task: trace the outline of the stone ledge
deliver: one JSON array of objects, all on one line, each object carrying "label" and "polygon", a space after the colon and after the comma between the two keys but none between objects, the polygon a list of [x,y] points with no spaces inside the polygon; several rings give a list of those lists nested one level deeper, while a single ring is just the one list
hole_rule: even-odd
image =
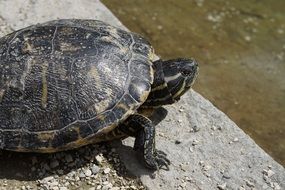
[{"label": "stone ledge", "polygon": [[172,163],[169,171],[160,170],[155,179],[152,179],[152,174],[138,163],[134,153],[131,149],[132,143],[132,139],[126,139],[122,145],[116,146],[121,157],[129,170],[141,178],[143,184],[152,189],[177,189],[185,187],[185,189],[254,189],[283,189],[280,187],[285,187],[285,171],[283,167],[275,161],[266,153],[247,135],[232,121],[222,112],[196,92],[192,91],[184,96],[177,104],[166,107],[168,111],[168,116],[157,127],[157,148],[164,151],[168,156]]}]

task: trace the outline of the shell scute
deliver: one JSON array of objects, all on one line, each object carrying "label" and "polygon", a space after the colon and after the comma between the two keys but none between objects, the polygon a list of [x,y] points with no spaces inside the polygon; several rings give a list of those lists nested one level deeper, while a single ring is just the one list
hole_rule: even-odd
[{"label": "shell scute", "polygon": [[4,147],[4,149],[8,149],[12,148],[17,147],[19,146],[21,142],[22,134],[20,130],[9,130],[7,131],[2,131],[3,139],[2,138]]},{"label": "shell scute", "polygon": [[153,79],[152,64],[150,58],[152,49],[148,42],[136,34],[119,29],[100,21],[88,20],[59,20],[33,26],[17,31],[0,39],[0,133],[0,144],[10,150],[42,152],[50,152],[74,148],[98,141],[101,135],[109,132],[122,122],[140,106],[148,96]]},{"label": "shell scute", "polygon": [[52,40],[57,27],[53,26],[44,26],[42,27],[34,27],[21,30],[15,33],[14,37],[13,38],[9,43],[8,55],[9,59],[17,60],[21,59],[25,59],[28,56],[36,56],[50,54],[52,51],[52,45],[53,47]]},{"label": "shell scute", "polygon": [[22,140],[20,144],[20,147],[29,147],[29,146],[36,150],[36,149],[40,149],[42,147],[49,147],[50,145],[50,140],[48,140],[52,138],[41,138],[41,136],[39,134],[35,133],[23,132],[22,136]]},{"label": "shell scute", "polygon": [[53,139],[51,141],[51,147],[53,147],[55,149],[62,147],[58,145],[60,145],[67,144],[78,140],[82,138],[79,133],[80,127],[86,128],[85,127],[85,125],[81,125],[75,124],[74,125],[73,127],[68,127],[63,129],[56,132]]}]

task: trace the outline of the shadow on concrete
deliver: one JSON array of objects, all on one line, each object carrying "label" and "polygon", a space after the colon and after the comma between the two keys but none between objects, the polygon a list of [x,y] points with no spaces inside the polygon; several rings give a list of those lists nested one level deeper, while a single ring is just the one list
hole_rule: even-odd
[{"label": "shadow on concrete", "polygon": [[[139,171],[141,171],[141,175],[152,175],[153,171],[146,169],[142,161],[140,162],[138,156],[132,147],[124,146],[120,140],[111,142],[112,146],[108,143],[102,143],[98,144],[90,145],[77,149],[61,152],[48,154],[32,153],[24,153],[8,151],[4,150],[0,150],[0,179],[11,179],[24,181],[28,181],[39,180],[52,175],[56,175],[60,176],[68,174],[70,172],[88,165],[88,164],[93,163],[99,165],[101,164],[97,163],[95,157],[100,154],[104,155],[106,157],[110,156],[111,149],[113,147],[117,148],[117,153],[123,158],[127,155],[129,162],[132,162],[133,168],[139,168]],[[167,111],[163,108],[161,108],[152,113],[152,118],[155,125],[156,125],[166,117]],[[116,171],[118,175],[132,178],[133,176],[127,173],[119,167],[119,168],[114,166],[111,159],[108,161]],[[53,168],[51,166],[55,159],[59,165]],[[66,157],[71,157],[72,161],[68,162]]]},{"label": "shadow on concrete", "polygon": [[[116,171],[119,176],[122,176],[131,178],[135,177],[130,175],[124,170],[120,167],[116,167],[111,159],[109,159],[112,147],[107,143],[99,143],[101,144],[89,145],[78,149],[55,153],[48,154],[32,153],[25,153],[6,151],[4,150],[0,151],[0,179],[5,179],[25,181],[29,181],[40,180],[46,177],[54,175],[62,176],[93,163],[101,167],[104,163],[101,164],[96,161],[95,157],[100,154],[107,158],[108,162]],[[66,161],[69,159],[66,157],[72,158],[72,161]],[[54,163],[55,167],[51,167]],[[59,162],[57,164],[53,162]]]},{"label": "shadow on concrete", "polygon": [[[130,173],[138,177],[145,175],[150,176],[148,177],[154,178],[155,176],[155,171],[150,169],[146,168],[144,164],[140,154],[133,150],[133,147],[128,146],[123,144],[122,141],[115,141],[111,143],[112,147],[116,148],[121,160],[125,163],[127,163],[125,166]],[[157,109],[150,113],[149,114],[151,115],[146,114],[152,121],[155,126],[156,126],[167,116],[168,112],[165,108],[161,107]],[[160,168],[163,170],[168,170],[165,168]]]}]

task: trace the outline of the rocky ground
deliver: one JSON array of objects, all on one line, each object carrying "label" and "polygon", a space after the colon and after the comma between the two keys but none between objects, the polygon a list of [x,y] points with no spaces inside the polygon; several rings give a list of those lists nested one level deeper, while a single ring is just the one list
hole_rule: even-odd
[{"label": "rocky ground", "polygon": [[121,162],[116,150],[116,149],[107,144],[100,144],[96,145],[91,145],[75,150],[51,154],[30,154],[14,153],[6,151],[1,151],[0,165],[0,189],[19,189],[23,190],[34,189],[51,189],[55,190],[78,189],[87,189],[91,190],[96,189],[101,189],[106,190],[110,189],[114,190],[125,189],[145,189],[144,187],[138,179],[128,173],[125,167]]},{"label": "rocky ground", "polygon": [[[32,154],[16,153],[5,151],[0,151],[0,189],[113,189],[227,189],[273,189],[280,190],[285,187],[285,169],[277,163],[260,148],[225,115],[217,109],[209,102],[192,90],[183,97],[181,101],[175,105],[167,107],[168,115],[157,127],[157,148],[166,152],[172,163],[169,171],[161,170],[155,173],[145,169],[132,149],[132,140],[126,139],[123,143],[115,142],[88,146],[70,151],[51,154]],[[2,36],[12,31],[28,25],[58,18],[88,18],[104,20],[117,26],[123,26],[99,1],[81,0],[64,0],[60,1],[52,0],[47,1],[19,0],[0,0],[0,35]]]}]

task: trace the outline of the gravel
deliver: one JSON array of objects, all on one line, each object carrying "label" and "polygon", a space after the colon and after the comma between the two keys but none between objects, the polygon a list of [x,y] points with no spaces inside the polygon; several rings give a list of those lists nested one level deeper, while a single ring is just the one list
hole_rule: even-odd
[{"label": "gravel", "polygon": [[[5,180],[0,179],[0,189],[3,189],[7,187],[19,187],[24,190],[29,189],[48,189],[57,190],[76,189],[80,188],[87,189],[91,188],[96,189],[103,189],[107,190],[112,189],[145,189],[139,180],[135,177],[129,174],[124,165],[120,160],[117,151],[107,144],[95,144],[70,151],[52,154],[29,154],[24,157],[23,154],[10,152],[5,151],[2,156],[1,165],[1,169],[3,168],[3,164],[7,164],[9,168],[13,165],[12,161],[17,159],[21,160],[21,164],[28,165],[24,168],[21,166],[16,168],[20,171],[17,172],[21,174],[20,181],[17,182],[12,178]],[[96,158],[100,158],[99,162]],[[2,170],[0,172],[3,176]],[[100,165],[96,165],[99,163],[100,161]],[[9,178],[8,174],[6,177]]]}]

